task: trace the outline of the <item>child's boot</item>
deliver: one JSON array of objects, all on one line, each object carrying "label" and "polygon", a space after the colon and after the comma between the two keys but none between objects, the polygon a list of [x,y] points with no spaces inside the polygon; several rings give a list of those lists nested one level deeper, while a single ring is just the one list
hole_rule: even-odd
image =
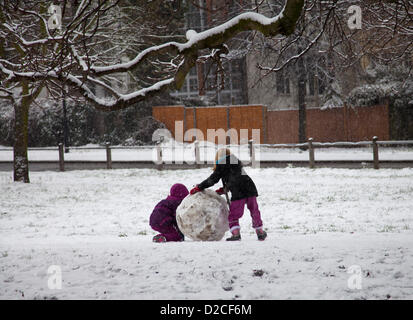
[{"label": "child's boot", "polygon": [[232,236],[226,239],[226,241],[237,241],[241,240],[240,229],[234,229],[232,232],[231,230]]},{"label": "child's boot", "polygon": [[159,243],[166,242],[167,242],[167,240],[165,236],[161,234],[159,234],[153,237],[153,242]]},{"label": "child's boot", "polygon": [[257,233],[258,240],[263,241],[266,239],[267,235],[267,233],[261,228],[257,228],[256,231],[256,235]]}]

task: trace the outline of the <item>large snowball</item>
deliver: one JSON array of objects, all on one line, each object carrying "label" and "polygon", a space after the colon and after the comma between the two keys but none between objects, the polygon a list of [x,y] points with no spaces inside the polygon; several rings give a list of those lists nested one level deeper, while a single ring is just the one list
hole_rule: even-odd
[{"label": "large snowball", "polygon": [[189,195],[185,198],[177,209],[176,214],[177,223],[179,228],[185,236],[197,241],[218,241],[222,239],[226,231],[228,231],[228,215],[229,213],[227,204],[223,197],[219,196],[215,191],[209,190],[204,190],[193,195]]}]

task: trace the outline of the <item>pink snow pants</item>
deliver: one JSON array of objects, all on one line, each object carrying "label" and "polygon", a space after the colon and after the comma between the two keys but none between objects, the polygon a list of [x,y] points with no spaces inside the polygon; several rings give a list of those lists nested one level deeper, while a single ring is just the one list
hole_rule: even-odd
[{"label": "pink snow pants", "polygon": [[252,220],[252,224],[253,228],[257,228],[262,227],[263,223],[261,219],[261,216],[256,198],[257,197],[250,197],[243,199],[232,201],[230,205],[230,211],[228,219],[229,221],[229,227],[231,231],[235,229],[240,229],[239,223],[239,219],[243,216],[245,203],[250,212]]}]

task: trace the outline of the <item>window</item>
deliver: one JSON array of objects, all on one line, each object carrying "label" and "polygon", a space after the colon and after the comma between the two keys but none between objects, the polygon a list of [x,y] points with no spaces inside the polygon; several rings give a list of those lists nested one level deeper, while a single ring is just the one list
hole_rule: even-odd
[{"label": "window", "polygon": [[325,93],[326,89],[326,79],[325,75],[321,72],[319,72],[318,75],[318,94],[322,95],[323,94]]},{"label": "window", "polygon": [[202,31],[206,29],[207,29],[207,7],[206,0],[194,0],[195,6],[194,4],[190,2],[189,4],[189,8],[188,13],[185,14],[186,20],[186,29],[192,29],[197,31],[198,32]]},{"label": "window", "polygon": [[189,91],[191,92],[198,91],[198,82],[196,78],[195,79],[191,77],[190,76],[189,83]]},{"label": "window", "polygon": [[280,71],[276,73],[276,83],[277,93],[284,93],[285,91],[284,86],[285,82],[284,81],[283,73],[284,72]]},{"label": "window", "polygon": [[[246,92],[244,92],[245,82],[245,58],[241,58],[223,62],[224,74],[217,74],[217,66],[208,61],[204,64],[193,68],[186,77],[185,82],[181,90],[172,93],[172,96],[184,98],[199,97],[199,89],[210,97],[213,102],[219,104],[241,104],[246,103]],[[199,32],[204,30],[211,26],[207,25],[219,16],[217,14],[229,15],[227,16],[235,15],[240,8],[238,2],[234,1],[226,1],[223,7],[223,1],[212,1],[212,4],[218,5],[221,11],[211,15],[208,11],[208,4],[206,0],[193,0],[194,6],[190,1],[189,6],[189,10],[186,16],[186,29],[193,29]],[[202,84],[198,76],[203,78]],[[221,81],[223,76],[225,77],[223,82]],[[203,84],[203,88],[199,87]]]},{"label": "window", "polygon": [[287,75],[287,71],[285,70],[281,70],[277,72],[276,73],[276,89],[278,94],[290,94],[290,81],[288,76]]},{"label": "window", "polygon": [[324,94],[326,90],[326,78],[323,72],[321,71],[317,71],[319,72],[315,75],[313,71],[310,70],[308,73],[307,83],[307,95],[311,96],[320,95]]},{"label": "window", "polygon": [[316,95],[315,94],[315,89],[317,85],[317,79],[315,77],[314,73],[310,70],[308,73],[308,90],[307,95],[312,96]]},{"label": "window", "polygon": [[288,77],[285,77],[285,94],[288,94],[289,96],[290,92],[290,81]]}]

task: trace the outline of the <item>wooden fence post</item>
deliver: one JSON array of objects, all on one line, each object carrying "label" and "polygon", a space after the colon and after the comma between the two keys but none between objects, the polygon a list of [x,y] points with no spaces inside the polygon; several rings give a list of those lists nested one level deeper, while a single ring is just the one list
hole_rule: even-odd
[{"label": "wooden fence post", "polygon": [[249,147],[249,152],[251,165],[254,169],[256,166],[255,151],[254,144],[254,140],[250,140],[248,141]]},{"label": "wooden fence post", "polygon": [[315,162],[314,151],[313,142],[313,138],[309,138],[308,140],[309,152],[309,166],[311,169],[315,168]]},{"label": "wooden fence post", "polygon": [[59,168],[61,172],[65,171],[64,158],[64,148],[63,143],[59,143],[58,147],[59,157]]},{"label": "wooden fence post", "polygon": [[105,147],[106,145],[106,159],[107,169],[112,169],[112,160],[110,144],[109,142],[106,142]]},{"label": "wooden fence post", "polygon": [[162,150],[161,146],[160,145],[159,143],[156,147],[157,153],[157,158],[156,162],[157,168],[158,170],[162,170],[163,168]]},{"label": "wooden fence post", "polygon": [[200,167],[201,162],[200,161],[200,157],[199,142],[197,139],[194,144],[195,150],[195,158],[196,168],[199,169]]},{"label": "wooden fence post", "polygon": [[230,145],[231,143],[231,137],[232,136],[228,135],[228,133],[231,128],[230,119],[230,108],[228,105],[226,108],[226,113],[227,127],[226,134],[227,132],[226,137],[226,145]]},{"label": "wooden fence post", "polygon": [[378,142],[378,137],[376,136],[374,136],[372,142],[373,149],[373,153],[374,169],[379,169],[379,154],[377,140]]}]

